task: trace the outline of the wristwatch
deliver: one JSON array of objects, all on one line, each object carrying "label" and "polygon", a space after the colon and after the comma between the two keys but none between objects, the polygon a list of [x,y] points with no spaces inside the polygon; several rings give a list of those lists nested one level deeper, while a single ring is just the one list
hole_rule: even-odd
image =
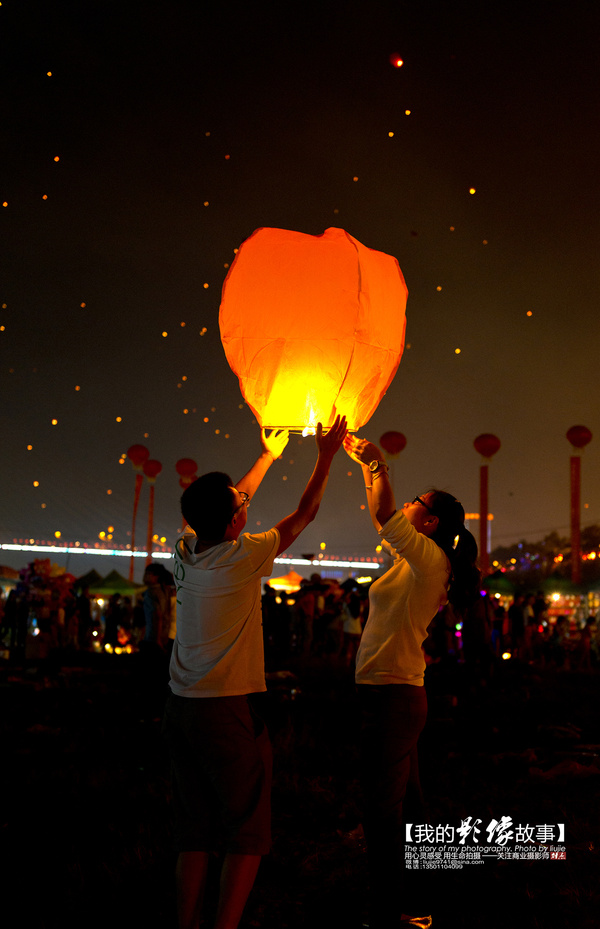
[{"label": "wristwatch", "polygon": [[370,462],[369,467],[370,472],[374,473],[382,469],[388,470],[388,467],[385,461],[378,460],[374,460]]}]

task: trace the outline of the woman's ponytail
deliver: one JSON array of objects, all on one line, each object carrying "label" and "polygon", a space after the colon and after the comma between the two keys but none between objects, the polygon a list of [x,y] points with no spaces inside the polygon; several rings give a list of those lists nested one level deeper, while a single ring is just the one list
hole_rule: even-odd
[{"label": "woman's ponytail", "polygon": [[448,591],[448,598],[453,607],[460,611],[464,610],[476,600],[479,593],[480,573],[477,566],[478,550],[476,540],[464,524],[465,515],[463,507],[455,497],[443,491],[433,491],[431,510],[438,518],[438,527],[431,537],[442,549],[448,557],[451,567],[451,574]]}]

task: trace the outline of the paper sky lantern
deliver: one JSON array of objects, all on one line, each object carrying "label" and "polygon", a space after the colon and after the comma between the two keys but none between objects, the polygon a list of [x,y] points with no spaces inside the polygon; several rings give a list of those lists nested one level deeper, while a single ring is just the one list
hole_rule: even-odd
[{"label": "paper sky lantern", "polygon": [[220,332],[228,363],[239,379],[241,392],[263,428],[287,428],[295,432],[313,431],[320,420],[325,428],[331,426],[337,414],[346,415],[349,430],[356,431],[370,419],[394,376],[401,359],[404,343],[407,290],[398,262],[393,257],[366,247],[340,228],[328,228],[320,237],[276,228],[259,228],[243,243],[225,280],[220,311]]},{"label": "paper sky lantern", "polygon": [[389,431],[380,436],[380,444],[383,449],[389,456],[394,457],[400,454],[400,453],[405,447],[407,443],[406,437],[401,432],[395,431]]}]

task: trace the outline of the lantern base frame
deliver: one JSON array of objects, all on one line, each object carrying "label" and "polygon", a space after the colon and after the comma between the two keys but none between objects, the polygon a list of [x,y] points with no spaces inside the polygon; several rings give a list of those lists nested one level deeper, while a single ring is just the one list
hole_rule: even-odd
[{"label": "lantern base frame", "polygon": [[[313,437],[316,433],[316,427],[310,426],[304,428],[310,430],[310,433],[297,427],[262,425],[261,428],[267,430],[268,432],[275,431],[284,430],[288,431],[290,435],[297,435],[301,437]],[[348,428],[347,433],[355,433],[359,430]],[[329,426],[323,429],[324,435],[332,428]]]}]

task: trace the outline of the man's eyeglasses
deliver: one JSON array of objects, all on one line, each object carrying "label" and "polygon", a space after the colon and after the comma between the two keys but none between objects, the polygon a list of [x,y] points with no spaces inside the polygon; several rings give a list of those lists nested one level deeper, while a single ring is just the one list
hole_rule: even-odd
[{"label": "man's eyeglasses", "polygon": [[432,515],[436,515],[434,511],[420,496],[416,496],[411,502],[414,504],[417,503],[425,507]]},{"label": "man's eyeglasses", "polygon": [[243,502],[233,511],[232,517],[244,506],[249,507],[250,503],[250,499],[249,494],[243,491],[238,491],[239,494]]}]

